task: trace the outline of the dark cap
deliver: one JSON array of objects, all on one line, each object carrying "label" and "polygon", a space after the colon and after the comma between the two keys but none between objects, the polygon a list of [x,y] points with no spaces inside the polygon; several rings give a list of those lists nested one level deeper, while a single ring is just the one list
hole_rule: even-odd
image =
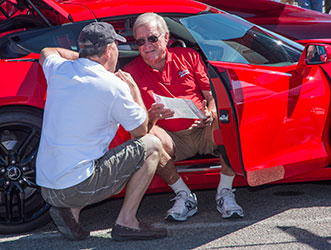
[{"label": "dark cap", "polygon": [[78,38],[78,42],[80,49],[80,50],[87,49],[95,48],[103,46],[113,42],[117,40],[121,42],[126,42],[125,38],[116,33],[112,25],[106,22],[92,22],[84,27],[80,33],[79,37]]}]

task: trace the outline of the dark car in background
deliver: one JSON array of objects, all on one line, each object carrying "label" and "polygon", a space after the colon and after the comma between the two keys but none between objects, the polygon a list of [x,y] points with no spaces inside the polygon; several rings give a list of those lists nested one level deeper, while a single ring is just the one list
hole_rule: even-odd
[{"label": "dark car in background", "polygon": [[228,12],[243,18],[251,22],[282,35],[290,39],[298,42],[304,44],[315,42],[331,43],[331,15],[315,11],[277,2],[270,0],[237,0],[233,1],[223,0],[200,0],[200,1]]}]

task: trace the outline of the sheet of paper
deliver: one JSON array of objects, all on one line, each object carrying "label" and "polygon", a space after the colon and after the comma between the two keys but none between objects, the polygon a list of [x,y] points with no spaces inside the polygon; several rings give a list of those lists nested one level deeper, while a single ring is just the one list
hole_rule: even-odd
[{"label": "sheet of paper", "polygon": [[199,110],[197,106],[190,100],[186,99],[175,98],[171,98],[158,95],[154,93],[153,93],[156,103],[161,103],[165,106],[164,107],[173,111],[174,111],[174,116],[168,119],[178,118],[197,119],[205,119],[206,117],[201,110]]}]

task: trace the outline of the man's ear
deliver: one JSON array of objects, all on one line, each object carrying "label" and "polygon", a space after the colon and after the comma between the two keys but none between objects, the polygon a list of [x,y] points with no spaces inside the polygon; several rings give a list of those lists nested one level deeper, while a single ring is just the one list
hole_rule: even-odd
[{"label": "man's ear", "polygon": [[111,44],[107,44],[105,51],[105,53],[107,56],[108,58],[111,54],[112,48]]},{"label": "man's ear", "polygon": [[169,33],[167,31],[164,36],[167,43],[169,42]]}]

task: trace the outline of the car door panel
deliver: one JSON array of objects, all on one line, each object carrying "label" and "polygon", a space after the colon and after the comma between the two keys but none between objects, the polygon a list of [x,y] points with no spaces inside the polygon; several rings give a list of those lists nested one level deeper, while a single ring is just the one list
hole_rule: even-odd
[{"label": "car door panel", "polygon": [[[227,90],[231,99],[232,111],[229,106],[230,101],[223,101],[226,97],[222,90],[221,82],[213,76],[211,80],[216,91],[218,110],[226,109],[231,112],[230,117],[234,116],[238,119],[230,119],[229,124],[220,124],[220,128],[227,153],[230,159],[231,166],[238,172],[238,159],[242,159],[241,166],[250,186],[255,186],[296,175],[322,167],[329,161],[328,147],[323,140],[329,114],[330,96],[330,89],[327,77],[319,66],[313,66],[308,70],[298,72],[295,66],[276,68],[272,70],[266,66],[249,65],[213,63],[221,72],[225,70],[229,78],[231,90]],[[238,150],[233,149],[233,144],[229,143],[229,133],[233,135],[236,130],[238,134],[239,141],[235,146]],[[233,155],[230,151],[234,150]]]}]

